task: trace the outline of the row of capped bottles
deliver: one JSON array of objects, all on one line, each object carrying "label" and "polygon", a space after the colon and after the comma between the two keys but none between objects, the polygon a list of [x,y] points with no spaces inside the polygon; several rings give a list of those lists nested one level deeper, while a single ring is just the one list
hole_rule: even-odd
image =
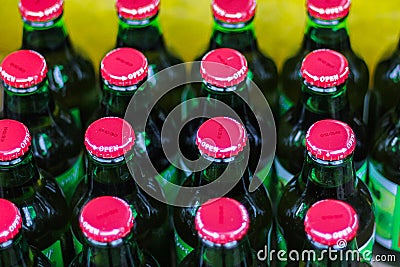
[{"label": "row of capped bottles", "polygon": [[[396,104],[396,96],[390,93],[391,88],[398,88],[398,52],[379,64],[375,74],[373,90],[366,95],[369,85],[369,74],[367,64],[352,49],[347,24],[351,4],[350,0],[344,1],[333,1],[307,0],[307,19],[305,32],[301,47],[296,55],[286,60],[278,79],[278,71],[272,59],[260,51],[253,24],[257,4],[255,0],[231,2],[222,0],[216,0],[211,3],[214,25],[207,51],[223,47],[233,48],[244,54],[249,63],[250,77],[263,92],[276,117],[282,115],[299,100],[301,83],[300,66],[305,55],[315,49],[326,48],[335,50],[345,55],[350,65],[349,94],[351,106],[355,113],[372,127],[382,114]],[[67,107],[74,109],[75,113],[82,111],[81,119],[85,122],[97,103],[100,93],[97,88],[94,68],[88,59],[76,50],[71,41],[62,16],[64,0],[43,1],[39,4],[29,0],[20,0],[19,8],[23,23],[22,49],[32,49],[43,54],[48,61],[50,86],[57,100]],[[158,19],[160,1],[156,0],[137,3],[119,0],[115,3],[118,16],[118,30],[115,47],[131,47],[142,51],[149,61],[150,76],[171,66],[182,63],[180,59],[167,50]],[[162,99],[161,105],[168,112],[181,101],[181,92],[190,97],[191,91],[181,88],[175,90]],[[177,74],[171,71],[167,75],[169,80],[178,79]],[[199,77],[197,68],[192,68],[191,77]],[[205,52],[195,60],[200,61]],[[389,86],[384,85],[386,80]]]},{"label": "row of capped bottles", "polygon": [[[254,224],[259,226],[249,233],[254,248],[261,248],[265,245],[268,235],[272,236],[271,225],[264,223],[268,221],[272,222],[272,215],[273,211],[268,194],[264,187],[259,187],[253,192],[247,192],[251,181],[259,178],[252,176],[253,166],[246,161],[242,152],[245,147],[250,148],[250,155],[253,160],[257,160],[254,148],[258,148],[256,143],[251,144],[251,138],[257,139],[257,134],[251,135],[247,133],[250,123],[241,125],[235,120],[223,118],[200,122],[201,126],[195,131],[195,138],[191,138],[193,132],[187,135],[197,147],[203,159],[210,162],[209,167],[202,171],[193,173],[189,176],[184,172],[183,185],[198,186],[205,185],[219,178],[220,174],[231,168],[232,173],[228,173],[227,177],[237,177],[241,179],[230,192],[232,197],[248,201],[251,196],[254,200],[245,205],[248,210],[252,210]],[[107,117],[93,122],[86,131],[85,138],[85,146],[89,156],[88,158],[87,177],[81,181],[72,198],[72,203],[75,213],[75,218],[72,222],[72,229],[82,206],[87,200],[96,195],[95,191],[109,190],[113,195],[124,193],[123,187],[131,192],[136,186],[128,171],[124,161],[131,158],[125,155],[127,150],[131,149],[137,136],[132,129],[121,119]],[[202,87],[203,91],[208,92],[207,101],[201,109],[208,108],[218,112],[216,98],[212,88],[230,88],[226,93],[225,97],[231,95],[232,106],[243,109],[244,102],[232,93],[236,87],[245,90],[246,86],[244,82],[246,70],[243,74],[242,69],[246,69],[246,61],[243,55],[233,49],[217,49],[208,54],[202,62],[201,68],[204,80],[209,80]],[[26,50],[20,50],[9,55],[2,63],[2,76],[6,90],[18,94],[9,96],[17,102],[18,97],[34,106],[36,102],[30,97],[40,94],[42,100],[51,101],[50,93],[47,97],[42,93],[47,91],[45,72],[46,66],[44,58],[34,51]],[[354,197],[363,204],[371,203],[368,190],[364,184],[364,201],[355,188],[356,184],[363,185],[354,174],[352,155],[356,142],[354,134],[349,127],[340,123],[333,123],[333,127],[337,124],[345,130],[329,130],[334,133],[326,137],[334,137],[333,141],[337,141],[337,137],[345,143],[339,144],[337,150],[330,151],[332,143],[328,143],[328,155],[333,154],[336,158],[319,158],[326,161],[328,166],[332,160],[336,169],[328,168],[337,181],[332,180],[324,181],[326,183],[336,185],[331,191],[332,196],[340,197],[344,200],[349,200],[348,197]],[[187,208],[174,210],[178,215],[174,216],[174,233],[178,248],[184,248],[186,253],[193,249],[196,242],[186,238],[193,236],[193,232],[181,233],[193,218],[193,213],[198,207],[197,203],[205,200],[213,196],[213,191],[207,193],[190,195],[191,205]],[[331,73],[319,73],[324,77],[336,76],[332,71],[339,71],[340,79],[329,81],[329,85],[335,87],[332,83],[344,84],[347,77],[340,72],[347,70],[345,58],[336,52],[328,50],[321,50],[311,53],[307,59],[312,63],[303,62],[307,74],[314,77],[315,63],[319,64],[322,62],[334,67],[323,69]],[[122,70],[125,75],[128,70],[127,65],[133,68],[133,73],[147,65],[144,56],[141,61],[137,60],[134,63],[141,62],[138,66],[121,61],[119,57],[114,57],[118,59],[102,65],[103,72],[111,65],[124,68],[110,68],[114,70]],[[370,245],[373,244],[373,227],[374,217],[371,211],[362,217],[368,221],[362,222],[363,230],[367,228],[361,241],[364,241],[367,249],[371,249]],[[151,181],[152,175],[148,176],[146,168],[140,168],[139,174],[133,176],[145,178],[147,186],[157,191],[157,183]],[[243,75],[233,75],[238,73],[224,68],[219,71],[214,71],[215,58],[228,65],[233,64],[232,69],[240,70]],[[324,141],[318,144],[311,144],[310,148],[316,149],[318,153],[314,156],[318,159],[319,154],[324,149]],[[116,90],[116,93],[133,87],[126,83],[122,85],[115,85],[110,91]],[[328,126],[322,125],[316,135],[325,137],[324,134]],[[75,248],[79,249],[80,238],[75,229]],[[108,55],[112,59],[116,53],[123,53],[127,51],[121,48],[114,51]],[[327,84],[323,83],[313,89],[318,92],[324,92],[323,87]],[[331,89],[327,92],[344,90],[345,97],[345,87],[336,86],[335,90]],[[141,163],[140,157],[144,151],[140,149],[135,155],[139,156],[137,163]],[[110,186],[113,182],[124,184],[122,188]],[[26,70],[38,80],[26,78]],[[137,93],[145,95],[149,88],[145,88]],[[103,167],[108,163],[112,163],[114,167],[110,169]],[[219,80],[228,80],[230,84],[220,84]],[[149,223],[141,232],[149,231]],[[150,247],[161,242],[149,242]],[[232,129],[233,133],[222,131],[225,129]],[[134,197],[140,196],[139,192],[133,192]],[[337,171],[341,168],[345,170],[344,174]],[[33,61],[39,64],[35,70],[34,66]],[[29,85],[24,84],[25,79],[30,81]],[[154,132],[148,131],[144,135],[154,134]],[[148,207],[146,209],[154,210],[156,206]],[[183,222],[175,218],[187,218]],[[118,73],[113,73],[111,77],[116,78]],[[44,117],[53,118],[46,112]],[[236,175],[245,169],[244,174]],[[152,240],[146,236],[145,241]],[[262,218],[270,215],[270,219]],[[151,203],[149,198],[145,203]],[[27,137],[26,131],[22,136]],[[154,252],[161,252],[160,248]],[[144,114],[139,112],[133,115]],[[142,55],[136,51],[136,55]],[[123,59],[129,59],[126,55]],[[316,79],[319,83],[322,79]],[[309,81],[311,87],[313,81]],[[112,171],[116,171],[115,177]],[[182,196],[178,194],[178,200]],[[139,197],[142,201],[144,196]],[[338,163],[344,165],[339,167]],[[113,140],[120,143],[113,143]],[[360,208],[355,204],[356,209]],[[260,232],[265,233],[259,236]],[[325,178],[324,174],[320,178]],[[322,148],[318,148],[319,144]],[[345,162],[344,158],[348,158]]]},{"label": "row of capped bottles", "polygon": [[[273,217],[273,210],[268,193],[262,185],[253,192],[247,192],[249,182],[257,177],[253,175],[244,157],[249,148],[245,127],[237,121],[227,117],[215,117],[204,122],[197,131],[197,145],[203,161],[207,161],[209,167],[186,177],[186,185],[206,185],[213,180],[220,183],[219,190],[229,190],[225,196],[233,199],[210,201],[214,196],[220,197],[220,191],[188,196],[179,191],[178,198],[186,197],[189,205],[182,207],[173,207],[172,224],[174,229],[176,260],[179,266],[235,266],[241,263],[250,266],[269,266],[275,262],[269,258],[271,248],[279,248],[300,253],[306,249],[315,250],[320,253],[327,248],[359,251],[361,256],[353,259],[355,266],[369,265],[374,237],[374,220],[370,196],[365,186],[355,175],[352,157],[356,140],[353,132],[349,126],[339,121],[323,120],[312,125],[307,134],[307,148],[309,160],[305,161],[301,178],[295,181],[300,184],[295,193],[305,192],[295,201],[304,217],[292,218]],[[2,130],[1,155],[2,162],[1,177],[10,184],[2,186],[2,196],[14,202],[23,216],[16,214],[14,221],[10,219],[9,223],[18,223],[24,226],[23,234],[35,253],[38,247],[52,262],[53,266],[65,266],[72,260],[71,266],[139,266],[145,263],[149,266],[166,266],[171,266],[169,250],[174,247],[168,238],[171,234],[167,206],[152,199],[151,190],[163,190],[152,178],[143,175],[135,142],[135,133],[127,121],[116,117],[104,117],[92,123],[86,131],[85,139],[88,161],[87,173],[75,192],[70,208],[60,188],[52,177],[44,175],[42,170],[37,168],[31,149],[31,139],[28,128],[18,121],[7,119],[0,120],[0,126]],[[15,234],[8,235],[2,247],[5,255],[19,252],[23,256],[29,249],[25,243],[23,251],[19,246],[23,241],[14,238]],[[323,236],[310,229],[308,216],[322,201],[331,208],[321,208],[314,214],[316,222],[322,223],[320,231],[329,231]],[[283,198],[280,205],[285,214],[299,213],[295,205],[292,209]],[[25,257],[4,257],[4,262],[30,260]],[[56,232],[53,223],[60,217],[62,213],[64,220],[59,221],[62,227]],[[139,188],[137,179],[146,179],[147,188]],[[220,172],[227,172],[228,180],[221,181]],[[328,265],[338,259],[323,258]],[[39,243],[37,238],[44,235],[48,238]],[[348,246],[338,244],[339,240],[349,242]],[[282,264],[298,264],[295,259]],[[286,240],[278,239],[283,230]],[[343,264],[350,260],[346,259],[334,264]],[[3,226],[16,231],[19,227]],[[155,258],[148,256],[146,250],[150,251]],[[327,130],[335,134],[325,135]],[[72,227],[70,232],[68,218]],[[347,210],[350,214],[342,214]]]},{"label": "row of capped bottles", "polygon": [[[32,51],[25,53],[30,55],[29,59],[25,59],[34,65],[38,62],[37,68],[41,73],[27,82],[7,79],[16,73],[8,73],[3,67],[7,67],[7,60],[3,61],[2,68],[5,72],[3,81],[6,90],[5,99],[5,116],[14,118],[24,122],[29,127],[33,134],[34,152],[40,167],[50,172],[53,176],[57,176],[57,180],[68,198],[71,198],[78,179],[83,175],[82,142],[83,131],[91,121],[82,122],[76,114],[76,108],[71,114],[57,107],[58,100],[54,102],[49,96],[55,91],[46,89],[46,85],[51,88],[51,77],[56,77],[58,83],[68,76],[62,74],[60,67],[48,75],[45,74],[47,65]],[[311,110],[311,115],[322,115],[319,119],[328,118],[340,119],[348,123],[356,133],[358,143],[355,156],[356,167],[361,173],[366,171],[366,154],[365,150],[368,142],[363,141],[362,131],[357,128],[365,128],[362,124],[362,118],[352,117],[345,107],[354,103],[345,100],[347,89],[342,79],[334,84],[314,84],[303,75],[303,79],[307,83],[296,88],[306,91],[304,99],[300,101],[297,108],[293,108],[291,115],[287,115],[276,122],[279,126],[278,133],[278,156],[274,166],[276,168],[282,166],[287,170],[291,168],[293,161],[297,162],[297,169],[291,172],[291,177],[299,172],[305,157],[301,155],[304,151],[304,136],[307,129],[315,119],[311,119],[306,113]],[[209,111],[215,112],[214,116],[227,114],[220,114],[219,105],[211,99],[218,99],[232,107],[245,126],[249,140],[251,165],[256,165],[258,162],[261,139],[257,124],[261,119],[266,123],[270,123],[270,118],[261,118],[253,115],[248,103],[244,103],[238,97],[227,93],[231,90],[239,92],[247,91],[247,77],[251,77],[256,72],[256,68],[251,67],[249,56],[244,57],[240,52],[229,49],[222,49],[206,54],[205,61],[215,62],[222,58],[221,63],[226,64],[226,58],[235,61],[231,68],[238,70],[246,70],[235,76],[236,72],[216,73],[227,78],[232,78],[228,84],[221,84],[213,72],[200,73],[202,79],[206,82],[206,86],[194,86],[184,91],[185,99],[190,99],[196,96],[205,96],[210,101],[205,105]],[[385,207],[385,203],[396,203],[396,179],[393,173],[397,166],[395,161],[396,157],[388,157],[395,162],[387,162],[385,155],[374,161],[371,161],[370,166],[378,166],[378,171],[372,174],[378,177],[376,173],[387,173],[387,178],[379,176],[381,182],[372,190],[373,196],[380,201],[380,209],[381,227],[378,226],[378,236],[384,237],[380,242],[387,240],[386,246],[395,249],[396,231],[395,205]],[[104,116],[123,116],[133,93],[146,79],[146,73],[135,80],[130,80],[128,85],[115,80],[113,75],[107,76],[107,72],[102,68],[102,76],[103,94],[101,103],[103,111],[99,112]],[[171,167],[169,163],[162,154],[158,154],[161,140],[157,132],[160,132],[159,125],[166,119],[160,110],[154,110],[155,116],[147,126],[146,131],[138,131],[137,140],[142,140],[142,150],[147,151],[155,164],[158,172],[168,171],[161,176],[170,175],[172,181],[176,179],[178,171]],[[197,148],[194,142],[197,129],[206,119],[200,118],[186,125],[188,129],[184,129],[180,143],[186,152],[188,158],[198,158]],[[382,139],[383,145],[376,145],[377,149],[381,149],[385,153],[395,153],[396,123],[396,113],[393,113],[383,120],[383,126],[378,129],[391,128],[386,133],[395,140],[387,146],[388,140]],[[296,134],[291,134],[295,139],[293,151],[289,148],[286,154],[291,157],[284,163],[279,141],[280,133],[285,127],[291,130],[301,128]],[[116,59],[124,58],[139,64],[144,70],[150,66],[137,51],[129,50],[128,54],[118,54],[127,50],[123,49],[110,52],[109,56],[117,54],[114,61],[123,62]],[[342,67],[344,72],[336,73],[344,78],[347,74],[351,80],[351,66],[346,72],[346,61],[338,54],[327,51],[319,51],[312,54],[327,53],[344,64],[329,63],[337,67],[340,71]],[[265,180],[276,205],[282,191],[275,188],[278,183],[273,182],[274,174],[269,172],[269,178]],[[295,125],[281,126],[281,120],[284,120],[288,118],[295,122],[300,122],[302,126]],[[46,31],[51,25],[38,21],[30,25],[32,30],[45,24]],[[186,164],[184,177],[187,177],[192,166]],[[15,64],[11,61],[10,66],[14,67],[13,71],[25,72],[25,69],[15,68]],[[193,110],[205,108],[204,106],[196,107],[191,105],[189,114]],[[135,114],[143,114],[142,107],[138,106]],[[389,189],[385,180],[395,181]],[[331,94],[330,100],[324,99],[324,93]],[[224,94],[216,93],[218,88],[223,88]],[[59,17],[50,19],[58,23],[60,22]],[[243,24],[243,21],[234,21],[233,24]],[[256,171],[257,166],[251,166],[252,172]],[[319,61],[325,70],[328,64],[324,64]],[[144,94],[150,91],[145,89],[140,92]],[[259,174],[259,179],[265,179],[264,175]],[[44,82],[46,78],[50,79],[48,85]],[[89,112],[82,112],[86,116],[91,116]],[[348,67],[350,66],[350,61],[346,55]],[[297,117],[296,113],[302,115],[301,120]],[[221,19],[222,24],[230,24]],[[282,168],[277,170],[279,177]],[[147,76],[151,76],[150,72],[146,70]],[[254,95],[249,91],[251,100]],[[385,227],[388,221],[391,227]],[[56,33],[48,35],[55,37]],[[304,59],[301,64],[307,64]],[[41,131],[34,132],[41,127]],[[365,175],[361,175],[368,182]],[[156,15],[151,14],[151,19]],[[201,70],[207,69],[206,65]],[[122,97],[126,94],[130,97]],[[38,100],[32,101],[32,97]],[[330,110],[324,110],[327,106]],[[267,140],[273,142],[273,138]],[[122,92],[121,87],[125,88]],[[39,115],[36,119],[35,114]],[[19,112],[22,108],[23,112]]]},{"label": "row of capped bottles", "polygon": [[[51,103],[51,97],[46,87],[46,62],[38,53],[27,50],[22,50],[9,55],[2,63],[2,76],[6,90],[8,94],[6,99],[10,98],[10,103],[22,103],[29,104],[34,108],[27,110],[32,113],[38,102],[32,101],[32,97],[39,97],[43,103]],[[217,49],[207,54],[202,63],[203,79],[207,81],[202,89],[210,94],[207,98],[209,102],[207,104],[210,109],[215,109],[217,102],[213,101],[216,97],[212,96],[213,87],[217,87],[221,88],[228,87],[227,93],[234,91],[233,87],[245,88],[246,83],[243,83],[247,72],[247,64],[243,55],[236,51],[231,49]],[[347,63],[344,57],[336,52],[328,50],[319,50],[309,54],[303,62],[304,72],[306,76],[304,75],[305,85],[309,84],[309,90],[324,94],[324,87],[328,87],[327,93],[340,93],[344,99],[337,98],[339,102],[343,102],[345,108],[346,100],[345,98],[346,94],[345,88],[346,74],[348,71]],[[228,58],[232,68],[241,71],[242,75],[237,75],[229,69],[220,72],[207,71],[216,59],[226,63]],[[138,69],[145,68],[146,64],[145,58],[142,55],[141,60],[135,60],[135,63],[142,62],[137,66],[121,61],[119,56],[115,58],[119,60],[110,61],[117,64],[127,65],[134,68],[133,73]],[[230,95],[231,106],[238,109],[238,115],[245,110],[244,102]],[[316,70],[322,70],[317,65],[321,64],[328,65],[332,68],[323,68],[322,73],[317,73],[323,77],[340,77],[340,79],[331,78],[327,80],[315,79],[307,80],[307,77],[315,78],[317,74],[312,72]],[[249,139],[250,147],[257,148],[257,143],[251,144],[252,140],[257,140],[257,133],[253,132],[254,135],[250,134],[245,134]],[[29,67],[33,67],[34,79],[25,76],[27,67],[26,62],[31,62]],[[117,49],[111,53],[104,59],[110,59],[116,53],[122,53],[127,51],[124,49]],[[254,131],[248,117],[242,114],[244,121],[250,124],[245,124],[246,128]],[[39,110],[44,108],[48,112],[48,108],[58,110],[54,103],[46,106],[40,105]],[[122,86],[117,84],[115,88],[110,89],[119,92],[121,88],[116,87],[124,87],[132,88],[128,83]],[[229,84],[219,84],[221,78],[231,77]],[[105,74],[108,64],[103,64],[102,69]],[[257,154],[253,150],[251,156],[257,160]],[[12,104],[10,108],[25,106],[18,104],[16,105]],[[187,135],[193,142],[193,132]],[[141,55],[138,51],[134,50],[131,54]],[[51,117],[47,112],[40,115]],[[127,71],[126,66],[118,70]],[[145,90],[139,91],[144,94],[149,90]],[[109,75],[114,78],[119,75]],[[134,84],[140,82],[135,79]],[[57,112],[53,117],[58,117]],[[332,69],[338,73],[332,73]],[[27,75],[33,75],[29,71]],[[318,84],[312,84],[317,80]],[[323,72],[328,70],[328,74]],[[116,82],[111,80],[111,84]],[[143,114],[139,112],[133,114]],[[33,116],[29,112],[31,119]],[[29,87],[27,88],[20,88],[18,87]],[[245,187],[249,185],[248,181]],[[306,101],[311,103],[314,101]],[[214,111],[218,112],[218,108]],[[30,81],[27,84],[26,80]],[[333,106],[336,103],[332,102]],[[238,146],[243,148],[243,145]],[[105,133],[111,134],[106,131]]]}]

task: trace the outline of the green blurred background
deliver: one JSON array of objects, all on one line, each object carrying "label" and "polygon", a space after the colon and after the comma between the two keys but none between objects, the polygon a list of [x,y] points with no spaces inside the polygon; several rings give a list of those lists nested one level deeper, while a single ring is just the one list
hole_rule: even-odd
[{"label": "green blurred background", "polygon": [[[349,28],[353,49],[365,59],[372,73],[378,60],[390,52],[398,41],[400,30],[400,0],[353,0],[349,20]],[[300,45],[305,25],[305,0],[258,0],[258,7],[255,19],[255,27],[261,49],[272,57],[280,69],[285,59],[294,53]],[[204,50],[209,39],[212,26],[212,18],[210,4],[210,0],[161,0],[160,20],[168,47],[174,51],[186,61],[191,61]],[[102,56],[114,46],[117,29],[117,15],[115,11],[115,0],[65,0],[65,7],[64,18],[73,42],[91,57],[97,69]],[[22,24],[18,10],[18,0],[1,0],[0,16],[2,20],[0,26],[0,60],[11,51],[18,49],[21,43]]]}]

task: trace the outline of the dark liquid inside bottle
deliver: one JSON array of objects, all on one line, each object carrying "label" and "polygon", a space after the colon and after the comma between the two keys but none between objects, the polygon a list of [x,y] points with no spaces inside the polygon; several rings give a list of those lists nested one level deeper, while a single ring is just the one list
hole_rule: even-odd
[{"label": "dark liquid inside bottle", "polygon": [[31,152],[22,157],[22,162],[15,166],[4,165],[0,166],[0,197],[10,200],[17,205],[22,214],[24,227],[24,235],[27,239],[29,244],[35,246],[55,262],[57,262],[57,266],[68,266],[75,254],[71,236],[68,231],[70,214],[68,206],[61,190],[53,178],[46,177],[44,173],[40,173],[34,165]]},{"label": "dark liquid inside bottle", "polygon": [[96,74],[92,62],[84,55],[78,52],[73,45],[66,30],[62,16],[53,21],[53,25],[49,27],[35,27],[33,23],[25,21],[23,31],[22,49],[32,49],[42,54],[46,59],[49,70],[48,74],[49,84],[54,99],[65,107],[71,110],[75,118],[84,126],[98,104],[99,98],[99,93],[97,89],[97,83]]},{"label": "dark liquid inside bottle", "polygon": [[320,200],[327,199],[335,199],[342,200],[350,204],[355,210],[359,217],[359,228],[357,236],[357,241],[360,248],[370,243],[374,232],[374,215],[371,207],[372,203],[372,198],[366,185],[355,177],[351,159],[347,158],[340,164],[324,165],[320,165],[307,156],[307,160],[300,175],[293,178],[285,188],[279,204],[277,213],[279,224],[283,229],[285,239],[288,250],[296,250],[300,251],[303,248],[306,237],[304,230],[304,218],[307,211],[311,205]]},{"label": "dark liquid inside bottle", "polygon": [[118,33],[116,43],[116,47],[129,47],[134,48],[142,52],[147,58],[149,65],[149,78],[160,71],[164,70],[163,75],[157,76],[156,81],[157,86],[153,90],[158,90],[159,94],[163,95],[159,102],[160,106],[168,112],[181,102],[181,97],[183,86],[177,87],[167,93],[164,91],[169,88],[163,88],[175,80],[185,80],[186,73],[184,68],[179,68],[167,69],[170,67],[184,62],[167,49],[161,29],[158,16],[156,15],[143,25],[133,25],[130,21],[120,17],[119,20]]}]

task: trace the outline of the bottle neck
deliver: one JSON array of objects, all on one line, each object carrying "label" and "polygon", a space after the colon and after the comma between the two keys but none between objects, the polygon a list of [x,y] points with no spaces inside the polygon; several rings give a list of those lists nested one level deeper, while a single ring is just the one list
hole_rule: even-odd
[{"label": "bottle neck", "polygon": [[[245,103],[249,103],[249,98],[247,89],[246,80],[234,86],[225,88],[217,87],[203,81],[200,94],[201,97],[207,97],[207,105],[203,105],[212,110],[204,110],[204,112],[216,112],[216,114],[220,114],[222,116],[229,113],[225,109],[229,108],[233,109],[238,116],[243,120],[247,119],[250,120],[251,113],[247,104]],[[221,102],[227,105],[225,108],[220,102]]]},{"label": "bottle neck", "polygon": [[82,252],[82,261],[80,266],[126,266],[139,267],[144,266],[145,262],[144,255],[137,245],[137,243],[133,239],[131,234],[130,237],[118,240],[111,243],[98,243],[91,240],[87,240]]},{"label": "bottle neck", "polygon": [[[140,90],[140,94],[142,95],[140,99],[146,99],[147,91],[150,90],[149,86],[143,87],[141,86],[146,82],[147,77],[140,82],[132,86],[126,87],[122,87],[113,85],[103,80],[103,86],[101,106],[101,117],[108,116],[115,116],[123,118],[125,115],[128,106],[134,94]],[[146,109],[147,103],[141,103],[143,106],[139,107],[134,106],[134,110],[140,112],[139,109],[140,108]]]},{"label": "bottle neck", "polygon": [[315,197],[316,191],[318,196],[323,196],[324,198],[341,199],[347,198],[348,196],[352,195],[355,189],[357,180],[353,160],[353,156],[349,156],[341,160],[331,161],[319,160],[307,152],[306,159],[300,176],[302,177],[303,181],[306,179],[306,193],[313,194]]},{"label": "bottle neck", "polygon": [[26,21],[24,21],[23,26],[22,49],[32,49],[42,53],[45,52],[57,50],[62,47],[69,46],[70,44],[68,33],[62,16],[59,17],[51,21],[42,23]]},{"label": "bottle neck", "polygon": [[252,20],[246,23],[234,24],[225,23],[217,20],[215,20],[214,23],[212,35],[210,42],[210,46],[208,50],[212,50],[217,48],[221,48],[223,47],[235,49],[239,51],[244,52],[258,50],[258,46],[256,37],[254,29],[254,24]]},{"label": "bottle neck", "polygon": [[89,153],[88,154],[88,158],[87,177],[89,182],[94,183],[97,190],[103,191],[111,193],[118,192],[118,195],[125,195],[136,191],[136,187],[132,176],[129,170],[126,162],[132,160],[133,155],[128,156],[127,161],[124,156],[112,159],[107,159],[99,158]]},{"label": "bottle neck", "polygon": [[33,266],[34,262],[34,255],[26,241],[23,239],[20,233],[11,240],[0,244],[0,261],[2,264],[2,266]]},{"label": "bottle neck", "polygon": [[347,95],[347,91],[346,82],[340,85],[335,87],[322,89],[311,85],[307,83],[303,80],[302,91],[302,98],[300,102],[300,109],[301,109],[300,113],[305,114],[306,112],[317,115],[315,116],[321,115],[330,117],[334,119],[345,119],[349,115],[350,111],[349,103]]},{"label": "bottle neck", "polygon": [[35,192],[34,186],[40,178],[40,175],[38,169],[35,165],[32,152],[29,150],[25,155],[19,158],[6,162],[0,162],[0,197],[3,198],[8,199],[14,202],[22,202],[24,198],[28,198],[34,194]]},{"label": "bottle neck", "polygon": [[4,100],[4,111],[6,117],[21,121],[27,121],[31,122],[36,119],[45,117],[49,118],[48,116],[52,113],[56,111],[57,106],[56,106],[49,90],[47,79],[44,80],[44,81],[34,87],[21,89],[17,88],[14,88],[3,83],[5,89]]},{"label": "bottle neck", "polygon": [[340,248],[338,247],[330,247],[314,242],[308,241],[308,247],[310,247],[315,257],[311,257],[304,266],[311,267],[320,267],[324,266],[335,267],[356,267],[360,266],[361,255],[359,255],[358,250],[357,244],[355,239],[347,242],[345,246]]},{"label": "bottle neck", "polygon": [[201,240],[201,246],[197,253],[196,258],[199,263],[195,266],[210,267],[218,266],[223,267],[256,266],[255,261],[255,257],[253,256],[249,241],[247,237],[244,237],[242,240],[233,242],[223,245],[219,245],[212,243],[208,241]]},{"label": "bottle neck", "polygon": [[159,21],[158,14],[150,19],[142,20],[144,21],[129,20],[119,17],[119,22],[116,47],[130,47],[135,48],[141,51],[157,50],[165,47],[164,42]]},{"label": "bottle neck", "polygon": [[[200,158],[200,162],[199,166],[208,166],[198,172],[194,172],[192,176],[192,186],[201,186],[210,184],[210,183],[218,181],[218,188],[230,193],[226,196],[237,196],[247,194],[252,177],[244,157],[244,152],[241,152],[236,156],[224,159],[216,159],[203,154]],[[209,191],[210,195],[203,196],[206,200],[212,197],[215,192]],[[235,184],[231,183],[235,182]]]},{"label": "bottle neck", "polygon": [[311,17],[309,14],[307,19],[305,33],[302,46],[303,50],[310,51],[322,48],[326,48],[338,51],[342,51],[351,50],[350,40],[349,38],[347,22],[347,17],[337,20],[321,20]]}]

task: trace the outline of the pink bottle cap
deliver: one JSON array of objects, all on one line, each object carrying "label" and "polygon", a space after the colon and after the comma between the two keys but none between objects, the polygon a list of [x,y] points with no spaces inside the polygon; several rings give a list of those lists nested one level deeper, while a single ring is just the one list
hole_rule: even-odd
[{"label": "pink bottle cap", "polygon": [[308,12],[312,17],[324,20],[333,20],[340,19],[348,15],[350,9],[351,1],[349,0],[308,0],[307,3],[307,8]]},{"label": "pink bottle cap", "polygon": [[306,233],[310,236],[313,241],[328,246],[336,246],[343,247],[344,243],[342,242],[348,242],[355,238],[358,228],[358,217],[354,209],[348,204],[342,201],[329,199],[318,202],[312,205],[306,214],[304,224]]},{"label": "pink bottle cap", "polygon": [[18,50],[7,55],[3,60],[0,66],[0,71],[1,77],[5,84],[15,88],[28,88],[36,85],[43,81],[46,77],[47,71],[47,65],[45,60],[43,56],[36,52],[32,50]]},{"label": "pink bottle cap", "polygon": [[9,201],[5,199],[0,198],[0,215],[1,213],[0,220],[0,243],[3,243],[13,239],[19,232],[22,226],[22,218],[20,213],[16,205]]},{"label": "pink bottle cap", "polygon": [[134,144],[135,140],[135,134],[133,129],[129,123],[125,120],[117,117],[106,117],[97,120],[90,124],[90,125],[86,131],[84,143],[87,151],[97,157],[106,159],[113,158],[117,158],[123,156],[126,152],[130,151]]},{"label": "pink bottle cap", "polygon": [[18,121],[9,119],[2,119],[0,122],[0,161],[9,161],[18,158],[22,156],[29,150],[31,143],[31,137],[28,128],[22,123]]},{"label": "pink bottle cap", "polygon": [[306,82],[317,87],[324,88],[334,87],[343,84],[347,80],[349,73],[348,61],[343,55],[338,52],[332,50],[326,49],[319,49],[321,50],[316,50],[308,54],[304,59],[302,63],[301,69],[301,73]]},{"label": "pink bottle cap", "polygon": [[123,200],[116,197],[106,196],[102,196],[89,201],[83,208],[79,219],[80,227],[84,235],[88,238],[98,242],[107,243],[123,238],[129,234],[134,224],[134,218],[130,206]]},{"label": "pink bottle cap", "polygon": [[228,158],[239,154],[243,149],[246,146],[247,136],[244,126],[235,120],[227,117],[215,117],[204,122],[199,128],[197,132],[196,141],[199,150],[203,153],[211,157],[221,159]]},{"label": "pink bottle cap", "polygon": [[19,9],[20,13],[24,20],[34,22],[45,22],[56,19],[63,13],[63,9],[64,1],[62,0],[20,0],[19,5]]},{"label": "pink bottle cap", "polygon": [[256,10],[256,0],[212,0],[212,9],[215,19],[229,23],[237,23],[246,22],[250,20],[254,17]]},{"label": "pink bottle cap", "polygon": [[199,235],[203,239],[216,244],[225,244],[242,239],[247,233],[250,223],[249,215],[245,207],[236,200],[228,198],[220,198],[218,199],[212,199],[201,205],[196,214],[195,219],[195,225]]},{"label": "pink bottle cap", "polygon": [[127,19],[134,20],[141,20],[150,18],[154,16],[158,13],[160,4],[160,0],[134,0],[136,1],[128,0],[116,0],[116,8],[118,13],[120,17]]},{"label": "pink bottle cap", "polygon": [[146,57],[139,51],[135,49],[131,48],[119,48],[113,50],[106,55],[101,62],[101,74],[104,80],[105,80],[111,84],[118,86],[130,86],[134,85],[138,83],[147,77],[148,71],[148,63]]},{"label": "pink bottle cap", "polygon": [[236,50],[228,48],[220,48],[211,51],[204,56],[201,62],[200,72],[203,79],[207,82],[215,86],[223,88],[233,86],[238,84],[246,79],[248,71],[247,60],[241,53]]},{"label": "pink bottle cap", "polygon": [[326,120],[320,120],[312,125],[307,132],[306,137],[306,149],[315,157],[322,160],[333,161],[344,159],[353,153],[356,146],[356,139],[353,131],[349,125],[337,120],[328,119]]}]

